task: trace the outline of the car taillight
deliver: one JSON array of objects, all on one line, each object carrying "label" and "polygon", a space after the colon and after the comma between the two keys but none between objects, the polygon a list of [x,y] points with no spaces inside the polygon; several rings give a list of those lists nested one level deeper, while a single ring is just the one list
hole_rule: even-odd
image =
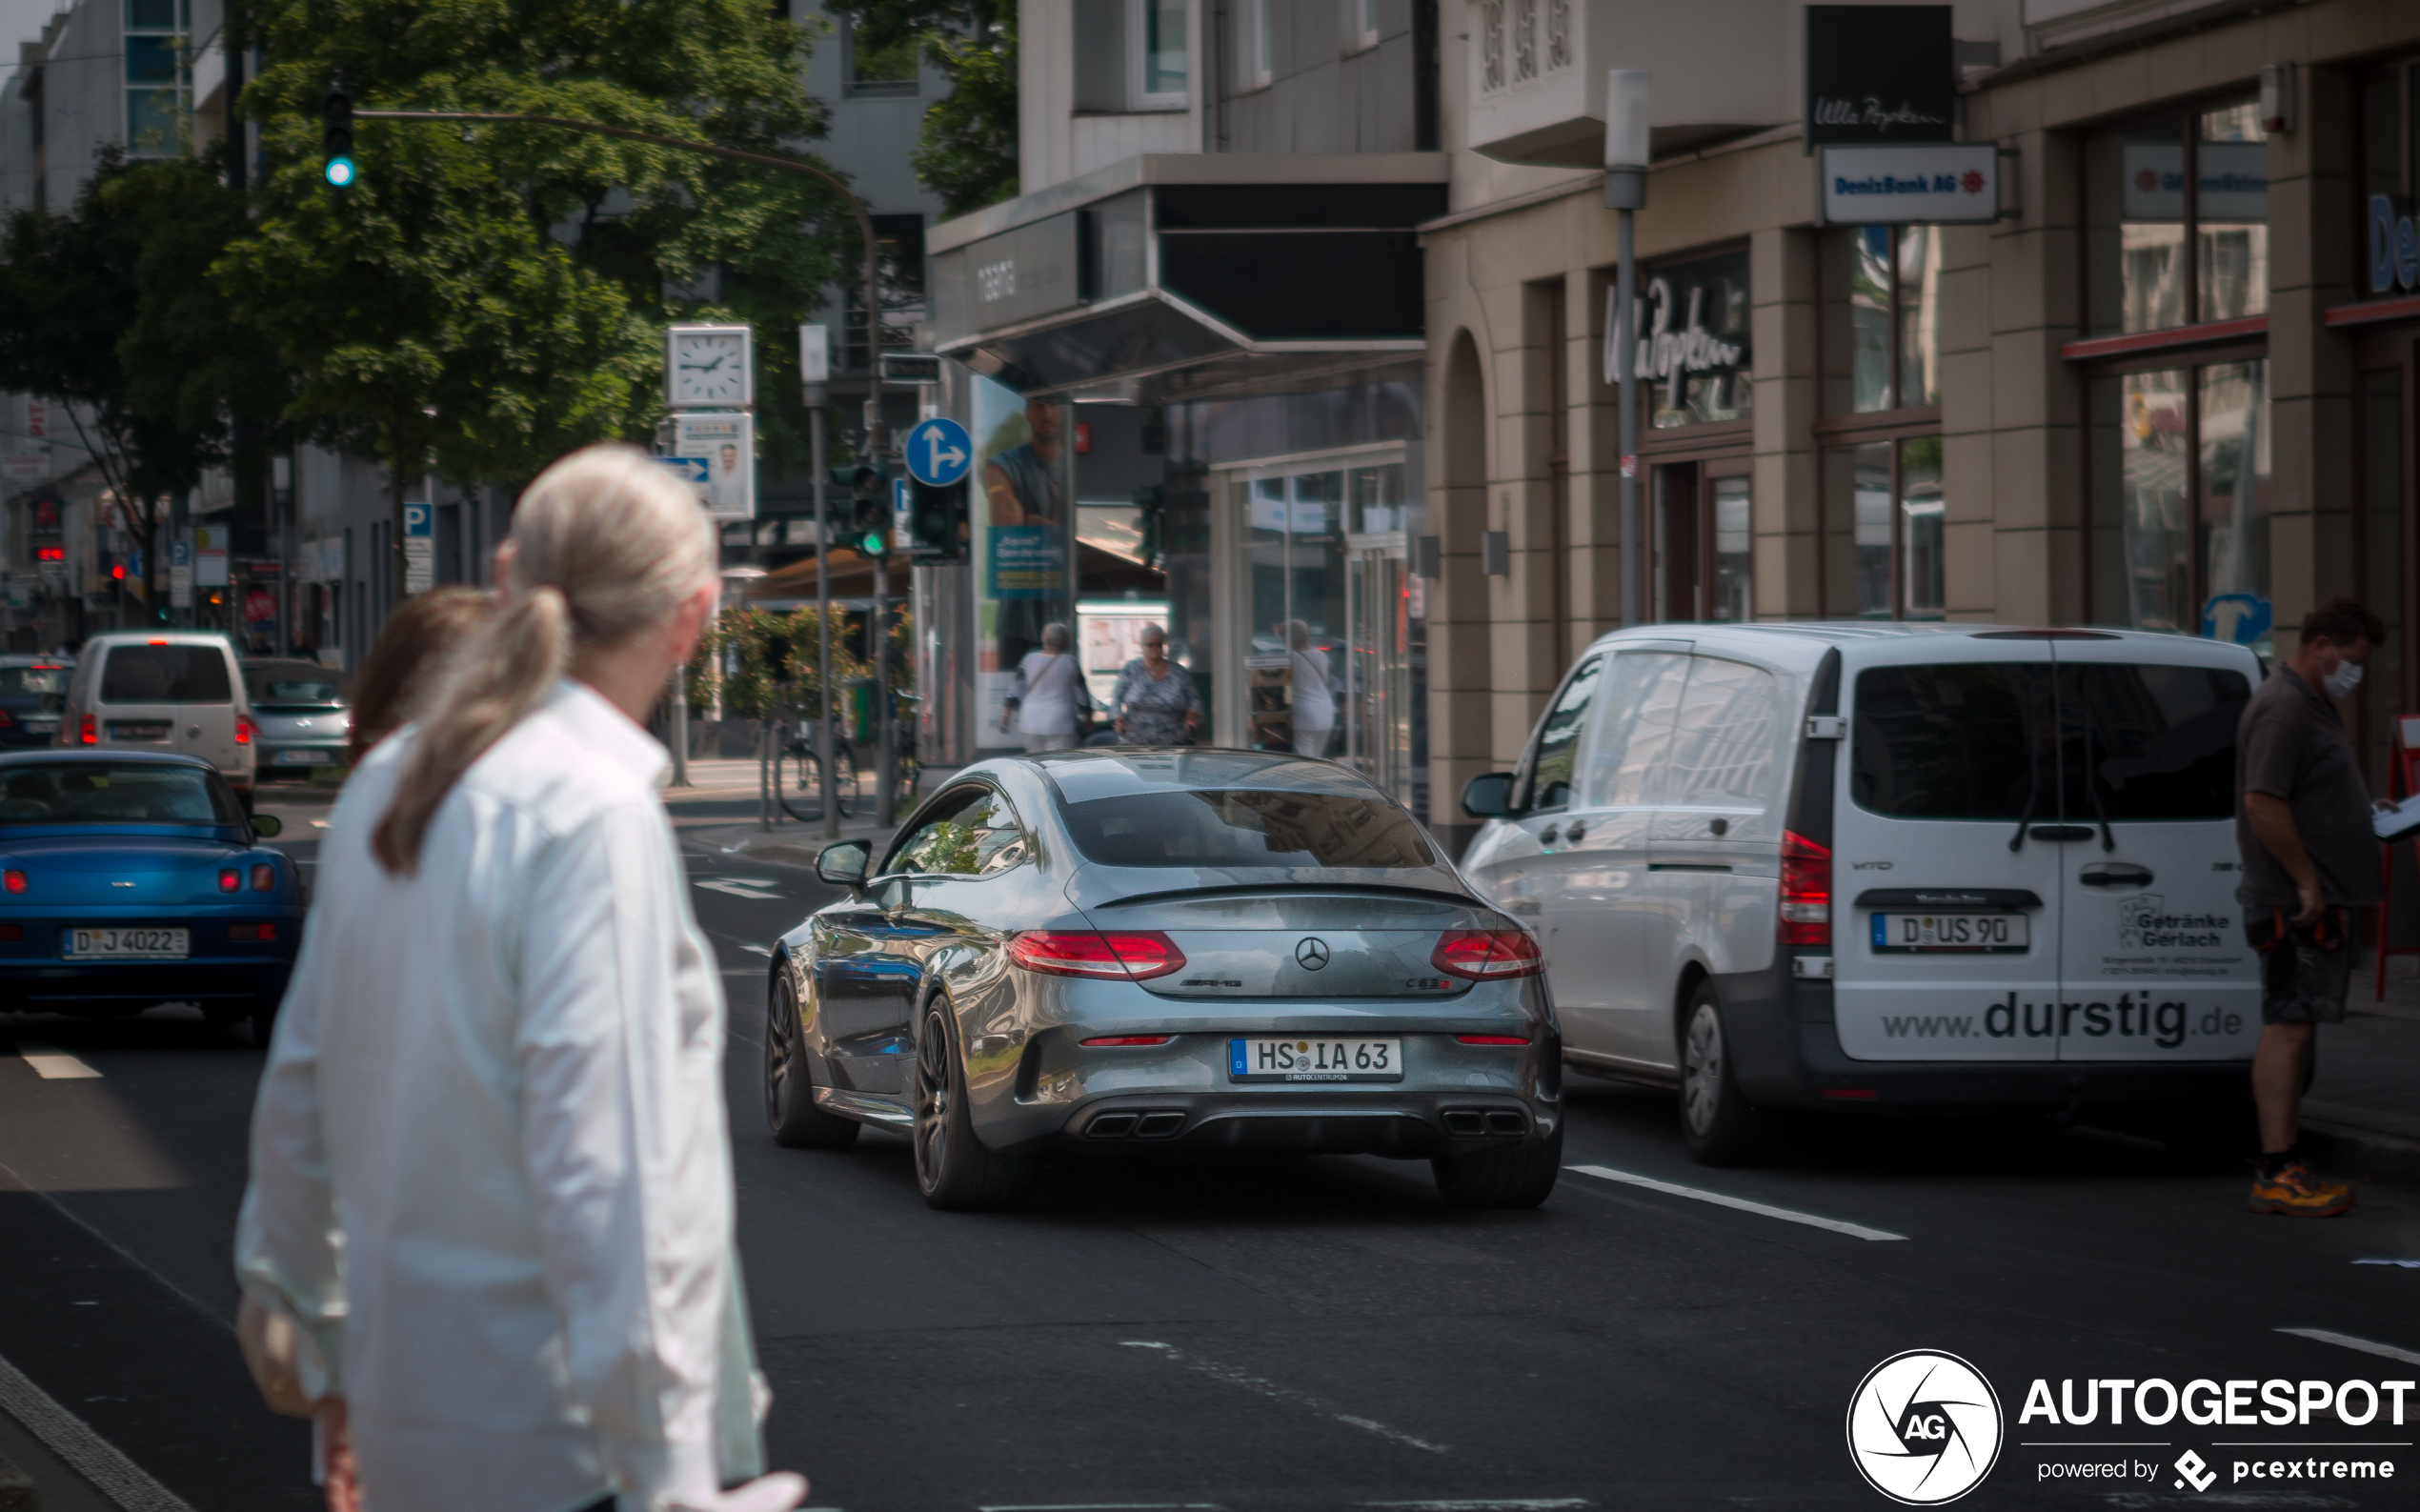
[{"label": "car taillight", "polygon": [[1030,931],[1017,937],[1008,947],[1011,959],[1029,970],[1061,976],[1120,979],[1143,979],[1171,974],[1185,967],[1186,958],[1166,934],[1159,932],[1104,932]]},{"label": "car taillight", "polygon": [[1467,1045],[1487,1046],[1523,1046],[1529,1043],[1527,1036],[1502,1035],[1459,1035],[1454,1038],[1460,1043]]},{"label": "car taillight", "polygon": [[218,888],[223,893],[233,893],[239,891],[243,882],[240,872],[234,868],[225,868],[218,873]]},{"label": "car taillight", "polygon": [[12,727],[16,721],[4,710],[0,710],[0,728],[6,728]]},{"label": "car taillight", "polygon": [[0,924],[0,941],[15,942],[23,939],[23,927],[18,923]]},{"label": "car taillight", "polygon": [[228,927],[228,937],[232,940],[252,940],[274,942],[277,937],[277,926],[272,922],[251,924],[234,924]]},{"label": "car taillight", "polygon": [[1783,836],[1780,888],[1780,942],[1787,946],[1829,946],[1832,854],[1827,848],[1786,830]]},{"label": "car taillight", "polygon": [[240,714],[236,716],[234,739],[237,745],[247,745],[251,743],[254,733],[254,725],[248,716]]},{"label": "car taillight", "polygon": [[270,863],[254,863],[250,870],[250,884],[252,891],[259,892],[270,892],[275,888],[277,879],[275,866]]},{"label": "car taillight", "polygon": [[1432,955],[1432,966],[1447,974],[1474,980],[1507,978],[1537,975],[1543,967],[1537,941],[1523,930],[1467,930],[1444,932]]},{"label": "car taillight", "polygon": [[1172,1042],[1174,1037],[1169,1035],[1131,1035],[1089,1038],[1080,1041],[1082,1045],[1090,1047],[1129,1047],[1163,1045]]},{"label": "car taillight", "polygon": [[79,732],[80,744],[89,745],[97,745],[96,718],[91,715],[86,715],[81,717]]},{"label": "car taillight", "polygon": [[0,873],[0,886],[4,886],[7,893],[13,894],[25,894],[29,889],[29,882],[27,875],[24,871],[11,868]]}]

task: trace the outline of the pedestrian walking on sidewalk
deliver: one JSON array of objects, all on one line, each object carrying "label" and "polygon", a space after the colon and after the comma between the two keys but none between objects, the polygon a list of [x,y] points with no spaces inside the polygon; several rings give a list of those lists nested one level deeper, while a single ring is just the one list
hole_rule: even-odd
[{"label": "pedestrian walking on sidewalk", "polygon": [[363,662],[353,700],[348,765],[357,765],[370,748],[413,718],[452,659],[494,613],[494,595],[491,591],[452,585],[413,595],[392,614]]},{"label": "pedestrian walking on sidewalk", "polygon": [[2334,700],[2349,696],[2359,683],[2366,661],[2386,632],[2376,614],[2339,598],[2305,616],[2297,649],[2254,694],[2241,718],[2238,742],[2238,830],[2242,880],[2238,889],[2249,942],[2261,958],[2263,1030],[2251,1069],[2262,1152],[2249,1204],[2253,1212],[2327,1218],[2348,1211],[2355,1201],[2350,1187],[2316,1177],[2298,1148],[2298,1106],[2313,1065],[2315,1025],[2344,1020],[2351,962],[2349,910],[2380,902],[2382,894],[2370,796]]},{"label": "pedestrian walking on sidewalk", "polygon": [[1168,657],[1166,630],[1160,625],[1149,625],[1140,634],[1141,656],[1128,661],[1121,670],[1109,701],[1119,743],[1140,746],[1171,746],[1191,742],[1199,732],[1203,711],[1198,689],[1187,670]]},{"label": "pedestrian walking on sidewalk", "polygon": [[1040,649],[1028,653],[1015,671],[1003,729],[1012,718],[1030,754],[1069,749],[1077,743],[1081,714],[1093,706],[1075,655],[1070,653],[1070,634],[1066,624],[1055,622],[1043,626]]},{"label": "pedestrian walking on sidewalk", "polygon": [[635,449],[595,446],[561,459],[529,486],[497,560],[501,603],[413,724],[378,744],[343,792],[322,844],[317,897],[257,1099],[236,1249],[248,1355],[273,1405],[315,1413],[332,1507],[397,1512],[787,1512],[806,1491],[797,1476],[761,1476],[761,1402],[734,1239],[734,1191],[723,1089],[724,1011],[715,952],[696,924],[658,784],[668,757],[640,724],[696,640],[716,598],[715,536],[689,492]]}]

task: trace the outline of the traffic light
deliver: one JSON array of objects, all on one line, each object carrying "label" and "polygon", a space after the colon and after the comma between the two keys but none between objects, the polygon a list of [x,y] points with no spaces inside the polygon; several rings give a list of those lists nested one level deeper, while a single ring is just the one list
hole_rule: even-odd
[{"label": "traffic light", "polygon": [[835,527],[836,544],[848,544],[869,557],[886,554],[888,528],[886,500],[887,480],[879,471],[869,464],[859,463],[833,468],[830,479],[835,489],[847,491],[841,498],[827,500]]},{"label": "traffic light", "polygon": [[938,488],[912,480],[910,546],[914,560],[920,562],[967,560],[970,553],[969,489],[963,477],[958,482]]},{"label": "traffic light", "polygon": [[340,188],[352,186],[358,174],[353,159],[353,107],[350,97],[339,91],[331,91],[323,99],[323,131],[324,176],[331,185]]}]

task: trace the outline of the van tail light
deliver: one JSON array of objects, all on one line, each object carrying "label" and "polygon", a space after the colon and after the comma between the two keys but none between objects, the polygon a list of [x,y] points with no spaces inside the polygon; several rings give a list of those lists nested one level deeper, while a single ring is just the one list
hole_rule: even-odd
[{"label": "van tail light", "polygon": [[0,728],[6,728],[12,727],[16,721],[4,710],[0,710]]},{"label": "van tail light", "polygon": [[1186,958],[1166,934],[1159,932],[1028,931],[1016,937],[1009,946],[1010,958],[1026,969],[1049,975],[1128,980],[1145,979],[1171,974],[1185,967]]},{"label": "van tail light", "polygon": [[1786,830],[1783,836],[1780,890],[1780,942],[1785,945],[1826,947],[1830,942],[1832,853],[1829,849]]},{"label": "van tail light", "polygon": [[273,864],[265,862],[252,864],[250,869],[250,885],[253,892],[270,892],[274,890],[277,881],[276,869]]},{"label": "van tail light", "polygon": [[82,716],[79,729],[79,742],[85,745],[97,745],[97,729],[95,716],[88,714]]},{"label": "van tail light", "polygon": [[10,868],[0,874],[0,886],[4,886],[7,894],[17,895],[25,894],[29,889],[29,880],[26,873],[21,869]]},{"label": "van tail light", "polygon": [[1454,930],[1443,934],[1432,955],[1432,965],[1443,973],[1472,980],[1491,980],[1538,975],[1542,969],[1541,956],[1535,939],[1523,930]]},{"label": "van tail light", "polygon": [[254,732],[254,726],[248,715],[238,714],[236,717],[234,737],[236,745],[248,745],[252,743]]},{"label": "van tail light", "polygon": [[223,893],[233,893],[239,891],[242,885],[242,876],[236,868],[224,868],[218,874],[218,889]]}]

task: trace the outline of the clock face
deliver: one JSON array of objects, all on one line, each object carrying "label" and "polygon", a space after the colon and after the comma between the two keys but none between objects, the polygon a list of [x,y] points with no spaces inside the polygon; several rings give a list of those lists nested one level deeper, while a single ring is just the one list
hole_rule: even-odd
[{"label": "clock face", "polygon": [[739,405],[748,402],[747,344],[744,333],[736,332],[676,332],[671,342],[670,401],[680,406]]}]

